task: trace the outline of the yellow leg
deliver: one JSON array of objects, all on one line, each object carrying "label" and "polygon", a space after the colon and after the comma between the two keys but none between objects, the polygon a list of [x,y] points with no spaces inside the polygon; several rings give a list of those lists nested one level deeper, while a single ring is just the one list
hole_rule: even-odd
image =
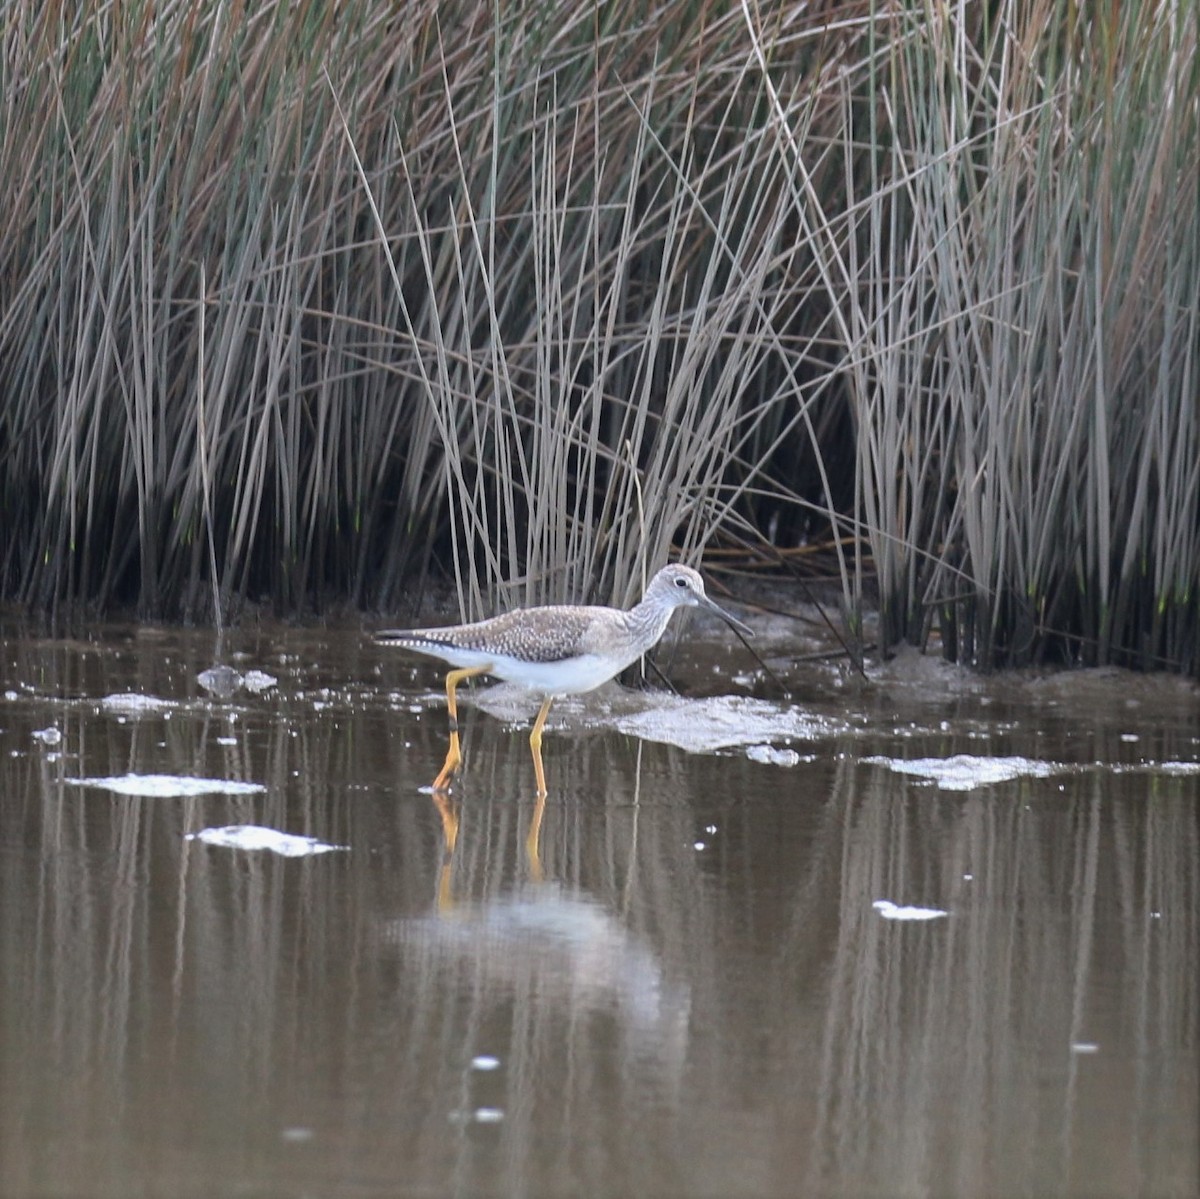
[{"label": "yellow leg", "polygon": [[537,793],[539,797],[545,797],[547,793],[541,755],[542,732],[553,697],[547,697],[543,702],[534,723],[530,736],[530,743],[534,764],[537,783]]},{"label": "yellow leg", "polygon": [[446,686],[450,737],[447,755],[443,766],[433,784],[433,790],[437,792],[446,790],[452,777],[459,767],[462,760],[459,737],[456,692],[457,685],[467,679],[488,673],[491,665],[473,667],[453,670],[447,675]]}]

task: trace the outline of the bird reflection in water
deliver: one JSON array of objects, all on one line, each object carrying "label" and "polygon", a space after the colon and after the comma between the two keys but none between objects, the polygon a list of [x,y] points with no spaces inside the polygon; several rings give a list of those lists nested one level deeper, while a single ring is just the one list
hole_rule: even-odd
[{"label": "bird reflection in water", "polygon": [[[547,797],[538,794],[524,841],[524,869],[512,888],[483,898],[461,898],[455,895],[455,864],[471,834],[461,826],[461,811],[448,794],[434,792],[434,801],[442,823],[443,839],[435,905],[426,915],[390,921],[385,935],[405,959],[407,976],[429,991],[429,1002],[441,1009],[456,996],[475,1005],[515,1004],[513,1030],[525,1020],[546,1028],[564,1017],[571,1028],[582,1018],[604,1013],[615,1019],[624,1047],[632,1059],[653,1063],[656,1086],[681,1080],[689,1036],[690,990],[685,983],[669,978],[655,948],[594,895],[546,877],[540,844]],[[471,816],[482,836],[470,869],[477,885],[500,874],[496,853],[503,853],[503,839],[486,836],[484,805],[471,801]],[[474,1010],[469,1022],[476,1027],[484,1014]]]}]

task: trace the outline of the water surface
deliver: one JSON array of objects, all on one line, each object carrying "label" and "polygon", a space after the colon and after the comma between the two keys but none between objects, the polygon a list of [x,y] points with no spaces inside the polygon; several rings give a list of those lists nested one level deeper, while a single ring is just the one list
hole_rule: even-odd
[{"label": "water surface", "polygon": [[[215,661],[209,634],[109,625],[85,640],[47,640],[8,630],[0,707],[0,1193],[5,1196],[790,1195],[1193,1195],[1200,1190],[1197,953],[1200,924],[1200,702],[1181,681],[1101,672],[984,681],[926,660],[900,659],[860,685],[829,664],[792,670],[793,701],[778,699],[736,645],[668,663],[690,696],[756,693],[768,706],[676,705],[614,690],[553,708],[543,751],[551,795],[539,806],[518,702],[492,692],[463,704],[466,765],[449,803],[437,806],[426,789],[445,752],[437,665],[374,649],[359,629],[256,628],[232,635],[227,664],[277,681],[215,699],[196,680]],[[245,825],[313,838],[329,851],[296,857],[207,843],[189,833]],[[783,731],[747,746],[690,752],[676,744],[724,722],[778,717]],[[771,625],[758,645],[783,668],[787,633]],[[891,920],[879,901],[946,915]],[[150,795],[112,789],[132,775]]]}]

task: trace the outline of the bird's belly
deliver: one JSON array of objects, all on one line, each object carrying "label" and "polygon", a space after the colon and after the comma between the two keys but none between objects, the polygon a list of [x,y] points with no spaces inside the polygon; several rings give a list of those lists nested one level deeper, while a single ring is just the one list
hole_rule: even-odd
[{"label": "bird's belly", "polygon": [[626,664],[586,653],[573,658],[550,662],[516,662],[493,659],[493,667],[490,673],[499,678],[518,684],[545,695],[559,695],[583,693],[592,690],[615,676]]}]

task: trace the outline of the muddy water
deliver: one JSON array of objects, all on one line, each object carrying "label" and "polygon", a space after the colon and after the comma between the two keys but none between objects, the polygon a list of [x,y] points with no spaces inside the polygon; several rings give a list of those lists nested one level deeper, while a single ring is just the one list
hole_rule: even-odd
[{"label": "muddy water", "polygon": [[[436,666],[372,650],[359,630],[253,629],[230,638],[231,666],[275,679],[215,700],[196,681],[214,659],[210,635],[112,626],[83,641],[5,637],[0,724],[0,1195],[23,1196],[748,1195],[1195,1195],[1200,1187],[1197,1024],[1200,910],[1200,702],[1178,681],[1099,673],[983,682],[928,661],[900,659],[860,686],[829,665],[794,670],[789,706],[729,648],[670,667],[692,695],[757,690],[765,705],[669,704],[612,691],[553,711],[544,746],[551,795],[539,806],[512,697],[481,695],[464,709],[466,771],[441,809],[425,789],[445,751]],[[232,825],[306,836],[294,856],[187,837]],[[766,628],[759,647],[785,665],[787,633]]]}]

